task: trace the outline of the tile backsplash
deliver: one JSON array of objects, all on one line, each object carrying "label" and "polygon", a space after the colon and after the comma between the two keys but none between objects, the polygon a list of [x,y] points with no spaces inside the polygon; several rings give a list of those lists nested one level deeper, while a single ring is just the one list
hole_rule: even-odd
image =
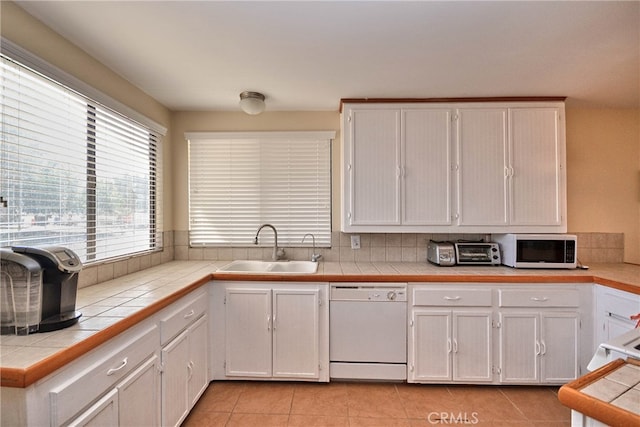
[{"label": "tile backsplash", "polygon": [[622,263],[624,259],[624,233],[603,233],[589,232],[585,233],[577,232],[572,232],[577,236],[578,252],[578,258],[580,262],[584,264],[593,263]]},{"label": "tile backsplash", "polygon": [[174,260],[174,232],[170,231],[163,232],[162,240],[164,243],[163,249],[156,252],[133,256],[100,263],[92,265],[88,265],[83,268],[79,276],[78,287],[81,288],[110,280],[170,261]]},{"label": "tile backsplash", "polygon": [[[337,262],[426,262],[426,248],[428,240],[481,240],[490,241],[491,234],[453,234],[391,233],[350,233],[332,232],[332,248],[321,248],[316,251],[323,255],[323,260]],[[271,247],[262,248],[249,247],[189,248],[188,243],[188,232],[176,230],[174,243],[175,259],[184,260],[203,260],[270,259],[272,251]],[[570,233],[578,235],[578,257],[581,263],[614,263],[623,262],[624,250],[624,237],[622,233]],[[310,248],[286,248],[287,259],[300,260],[310,259],[312,251]],[[360,235],[361,249],[351,249],[350,235]]]},{"label": "tile backsplash", "polygon": [[[426,248],[428,240],[491,240],[491,234],[459,234],[385,233],[349,233],[332,232],[333,247],[329,248],[319,248],[315,251],[323,255],[322,260],[334,262],[426,262]],[[168,231],[163,233],[164,247],[162,251],[113,261],[85,267],[80,275],[79,288],[106,281],[172,260],[202,260],[271,259],[272,247],[234,247],[190,248],[188,244],[188,231]],[[620,233],[572,232],[578,236],[578,258],[581,263],[622,263],[624,258],[624,234]],[[305,247],[285,248],[288,260],[306,260],[311,258],[312,249]],[[351,249],[351,234],[360,235],[360,249]]]}]

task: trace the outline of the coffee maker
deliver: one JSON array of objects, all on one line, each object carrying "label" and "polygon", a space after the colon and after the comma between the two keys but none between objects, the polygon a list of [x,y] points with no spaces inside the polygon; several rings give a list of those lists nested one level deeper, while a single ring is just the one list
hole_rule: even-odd
[{"label": "coffee maker", "polygon": [[0,329],[3,334],[13,334],[24,335],[36,332],[48,332],[68,327],[76,323],[81,316],[80,312],[76,311],[76,302],[78,275],[82,268],[82,263],[76,254],[70,249],[56,246],[38,247],[15,246],[10,249],[2,248],[0,255],[2,270],[0,285],[2,311]]}]

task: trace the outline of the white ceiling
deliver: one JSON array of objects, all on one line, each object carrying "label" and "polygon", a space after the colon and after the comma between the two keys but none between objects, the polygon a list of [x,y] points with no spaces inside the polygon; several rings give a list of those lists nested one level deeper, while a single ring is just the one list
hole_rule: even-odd
[{"label": "white ceiling", "polygon": [[237,110],[240,91],[249,90],[265,93],[268,110],[338,110],[340,98],[535,96],[566,96],[572,105],[590,107],[640,107],[640,1],[531,1],[492,2],[430,1],[288,1],[284,2],[212,1],[126,2],[114,1],[18,1],[22,8],[172,110]]}]

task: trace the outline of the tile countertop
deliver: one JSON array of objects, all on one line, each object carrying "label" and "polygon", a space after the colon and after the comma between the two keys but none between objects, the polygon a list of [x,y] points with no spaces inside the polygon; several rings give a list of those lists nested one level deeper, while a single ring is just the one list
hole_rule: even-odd
[{"label": "tile countertop", "polygon": [[2,386],[17,387],[26,387],[108,340],[214,278],[219,280],[308,281],[320,282],[345,281],[457,282],[534,283],[597,283],[640,294],[640,266],[629,264],[602,264],[591,266],[590,270],[527,270],[484,266],[440,267],[425,263],[354,263],[320,262],[317,273],[305,275],[272,275],[215,273],[216,269],[231,261],[173,261],[78,290],[77,308],[83,315],[79,323],[63,330],[22,336],[4,335],[0,337],[0,377]]},{"label": "tile countertop", "polygon": [[619,426],[640,426],[640,360],[630,359],[626,361],[617,359],[602,367],[561,387],[558,393],[559,400],[566,406],[590,417],[610,425]]}]

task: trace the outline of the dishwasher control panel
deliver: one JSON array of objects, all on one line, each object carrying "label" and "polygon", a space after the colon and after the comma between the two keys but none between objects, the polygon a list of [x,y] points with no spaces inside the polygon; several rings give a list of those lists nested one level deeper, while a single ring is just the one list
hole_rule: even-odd
[{"label": "dishwasher control panel", "polygon": [[346,283],[342,284],[331,284],[330,300],[335,301],[360,301],[383,302],[407,302],[407,288],[406,284],[402,284],[386,283],[382,284],[362,283]]}]

